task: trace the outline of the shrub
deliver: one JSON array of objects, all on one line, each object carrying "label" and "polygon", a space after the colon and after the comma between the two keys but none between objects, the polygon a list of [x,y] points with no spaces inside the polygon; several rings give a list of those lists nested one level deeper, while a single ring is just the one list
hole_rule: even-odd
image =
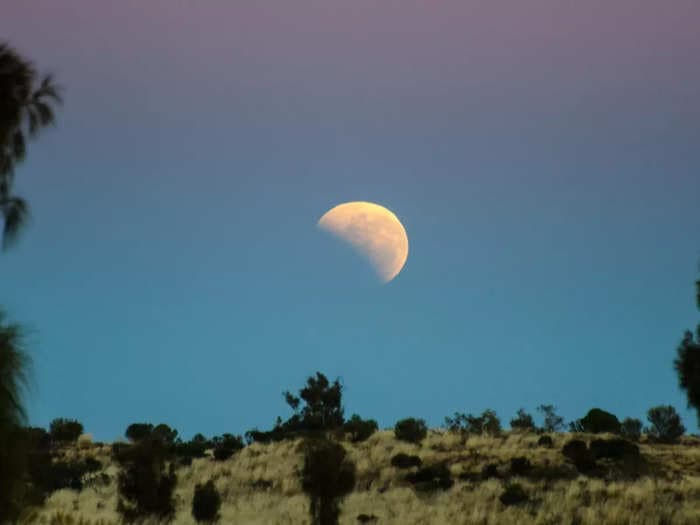
[{"label": "shrub", "polygon": [[605,458],[617,460],[638,458],[640,454],[638,446],[623,439],[617,438],[613,439],[597,439],[592,441],[589,446],[593,459]]},{"label": "shrub", "polygon": [[153,516],[162,520],[167,520],[173,517],[175,510],[173,494],[177,479],[172,462],[167,469],[165,464],[169,454],[166,446],[160,439],[148,438],[142,440],[136,444],[121,448],[117,454],[121,469],[118,475],[118,485],[119,497],[117,509],[125,521],[130,523],[138,521],[147,516]]},{"label": "shrub", "polygon": [[244,448],[243,440],[240,436],[236,436],[227,433],[222,436],[213,438],[214,450],[214,459],[218,461],[223,461],[228,459],[233,456],[234,453]]},{"label": "shrub", "polygon": [[535,431],[535,424],[533,419],[531,415],[526,412],[522,408],[517,411],[516,417],[510,420],[510,426],[512,430],[525,431]]},{"label": "shrub", "polygon": [[304,443],[304,463],[301,475],[302,487],[304,491],[310,498],[310,511],[312,522],[317,525],[332,525],[338,522],[340,500],[353,490],[355,483],[355,465],[346,459],[346,453],[342,445],[330,441],[326,439],[307,439]]},{"label": "shrub", "polygon": [[410,443],[419,444],[427,436],[427,425],[423,419],[407,418],[397,422],[395,425],[394,431],[396,439]]},{"label": "shrub", "polygon": [[153,428],[152,435],[160,439],[168,446],[174,445],[178,435],[178,431],[174,429],[163,423],[162,423]]},{"label": "shrub", "polygon": [[[283,393],[287,403],[294,412],[293,416],[285,423],[281,425],[285,430],[309,432],[334,429],[342,426],[344,422],[344,411],[342,405],[342,386],[337,378],[331,385],[324,374],[317,372],[315,377],[311,376],[307,380],[306,386],[299,391],[299,397],[295,396],[288,392]],[[299,409],[302,400],[305,406]]]},{"label": "shrub", "polygon": [[83,432],[83,425],[76,420],[73,420],[61,418],[57,418],[52,421],[50,425],[50,436],[53,443],[64,443],[75,442]]},{"label": "shrub", "polygon": [[219,516],[219,511],[221,504],[221,497],[212,480],[210,480],[205,484],[196,484],[192,504],[192,515],[197,522],[203,522],[212,523],[218,520]]},{"label": "shrub", "polygon": [[496,435],[500,433],[501,427],[500,421],[493,410],[487,409],[479,416],[475,416],[471,414],[455,413],[453,418],[445,417],[445,424],[449,431],[454,432],[478,434],[483,434]]},{"label": "shrub", "polygon": [[362,442],[366,440],[374,433],[378,430],[378,425],[376,421],[371,419],[367,420],[363,420],[359,415],[353,414],[351,418],[347,421],[345,423],[343,427],[344,432],[351,434],[350,440],[354,443]]},{"label": "shrub", "polygon": [[510,459],[510,473],[515,476],[523,476],[530,472],[532,468],[530,461],[525,457],[516,457]]},{"label": "shrub", "polygon": [[420,467],[422,464],[422,460],[418,456],[405,454],[406,453],[399,453],[391,458],[391,465],[397,468],[402,469],[410,468],[415,467]]},{"label": "shrub", "polygon": [[490,463],[482,467],[481,476],[481,480],[487,480],[493,478],[499,478],[500,474],[498,470],[498,465],[494,463]]},{"label": "shrub", "polygon": [[569,459],[576,467],[579,472],[585,473],[591,471],[595,466],[595,461],[587,447],[585,442],[581,440],[575,439],[567,442],[564,446],[562,450],[563,455]]},{"label": "shrub", "polygon": [[658,406],[649,409],[647,416],[650,425],[647,429],[647,433],[656,441],[660,443],[677,443],[679,438],[686,430],[681,421],[681,419],[674,407],[670,406]]},{"label": "shrub", "polygon": [[126,437],[133,442],[137,442],[142,440],[151,435],[154,428],[152,424],[146,423],[134,423],[128,426],[125,433]]},{"label": "shrub", "polygon": [[542,428],[546,432],[557,432],[563,430],[564,426],[564,419],[556,413],[556,408],[552,405],[541,405],[536,409],[542,413],[544,419]]},{"label": "shrub", "polygon": [[528,495],[522,486],[517,483],[510,483],[505,486],[504,491],[499,498],[501,503],[506,506],[517,505],[528,501]]},{"label": "shrub", "polygon": [[627,418],[622,421],[621,425],[620,434],[624,437],[628,439],[633,441],[637,441],[640,439],[642,430],[642,423],[639,419],[633,418]]},{"label": "shrub", "polygon": [[550,448],[553,446],[553,440],[551,436],[547,435],[544,435],[540,436],[537,443],[539,447],[540,446]]},{"label": "shrub", "polygon": [[192,462],[193,458],[201,458],[206,456],[206,449],[209,444],[205,437],[201,434],[197,434],[189,442],[179,442],[174,445],[175,454],[182,465],[189,466]]},{"label": "shrub", "polygon": [[451,478],[451,474],[449,469],[445,463],[439,463],[434,465],[424,467],[413,473],[408,474],[405,479],[414,486],[415,490],[423,492],[431,492],[437,490],[447,490],[453,486],[454,482]]},{"label": "shrub", "polygon": [[592,408],[582,419],[578,420],[576,427],[581,431],[589,433],[604,433],[606,432],[618,434],[620,431],[620,423],[617,417],[610,413],[598,408]]}]

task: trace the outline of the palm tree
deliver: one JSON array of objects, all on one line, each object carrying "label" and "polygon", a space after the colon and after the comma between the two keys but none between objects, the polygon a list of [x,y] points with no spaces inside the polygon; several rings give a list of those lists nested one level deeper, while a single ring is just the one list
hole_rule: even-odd
[{"label": "palm tree", "polygon": [[41,129],[55,122],[54,105],[62,103],[59,90],[50,74],[40,79],[32,62],[23,58],[6,43],[0,43],[0,212],[3,218],[2,245],[4,250],[15,240],[28,219],[28,206],[25,200],[11,193],[15,167],[26,157],[26,146],[28,141],[36,137]]},{"label": "palm tree", "polygon": [[21,326],[8,322],[5,313],[0,310],[0,523],[4,523],[20,509],[19,501],[22,497],[23,486],[21,482],[25,468],[23,448],[24,444],[22,427],[26,420],[26,412],[22,398],[23,391],[29,386],[29,375],[31,360],[25,349],[25,335]]}]

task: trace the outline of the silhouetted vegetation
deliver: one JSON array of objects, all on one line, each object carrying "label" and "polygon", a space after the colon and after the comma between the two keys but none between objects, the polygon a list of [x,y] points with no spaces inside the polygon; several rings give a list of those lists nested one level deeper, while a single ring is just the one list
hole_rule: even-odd
[{"label": "silhouetted vegetation", "polygon": [[308,438],[304,444],[304,464],[301,476],[303,489],[311,499],[310,512],[313,524],[318,525],[337,525],[339,513],[339,506],[342,498],[353,490],[355,483],[355,465],[347,459],[345,449],[339,444],[326,439]]},{"label": "silhouetted vegetation", "polygon": [[641,436],[643,423],[639,419],[633,418],[627,418],[622,421],[620,431],[621,436],[625,437],[626,439],[634,441],[638,441]]},{"label": "silhouetted vegetation", "polygon": [[[677,350],[677,356],[674,362],[674,368],[678,375],[679,385],[681,389],[685,391],[687,396],[688,406],[695,408],[697,415],[698,423],[700,426],[700,324],[698,324],[695,338],[691,331],[686,331],[682,341]],[[696,283],[696,291],[697,305],[700,310],[700,279]]]},{"label": "silhouetted vegetation", "polygon": [[543,435],[541,436],[540,436],[537,443],[539,447],[540,446],[550,448],[553,446],[553,439],[548,435]]},{"label": "silhouetted vegetation", "polygon": [[545,432],[558,432],[564,430],[564,419],[556,413],[556,407],[553,405],[541,405],[536,408],[544,417],[542,428]]},{"label": "silhouetted vegetation", "polygon": [[192,504],[192,515],[198,523],[215,523],[219,518],[219,512],[221,504],[221,497],[212,480],[210,480],[205,484],[196,484]]},{"label": "silhouetted vegetation", "polygon": [[148,423],[133,423],[126,428],[125,435],[126,437],[133,442],[137,442],[151,436],[153,429],[153,425]]},{"label": "silhouetted vegetation", "polygon": [[527,502],[529,498],[523,487],[517,483],[510,483],[505,486],[504,491],[500,496],[499,499],[502,504],[508,506],[521,504]]},{"label": "silhouetted vegetation", "polygon": [[670,444],[677,443],[680,437],[686,430],[681,421],[681,419],[675,408],[670,406],[659,406],[650,408],[647,414],[649,425],[646,430],[647,434],[656,442]]},{"label": "silhouetted vegetation", "polygon": [[445,418],[445,425],[450,432],[459,432],[465,434],[475,434],[479,435],[483,434],[492,435],[496,435],[500,433],[501,429],[501,423],[494,410],[487,409],[479,416],[475,416],[471,414],[458,413],[456,412],[452,418],[448,417]]},{"label": "silhouetted vegetation", "polygon": [[427,435],[427,425],[423,419],[410,418],[406,418],[397,422],[394,428],[394,432],[396,439],[410,443],[419,444]]},{"label": "silhouetted vegetation", "polygon": [[345,422],[343,428],[344,432],[350,434],[350,438],[351,442],[356,443],[361,442],[366,440],[379,429],[376,421],[371,419],[367,420],[363,420],[359,415],[353,414],[349,420]]},{"label": "silhouetted vegetation", "polygon": [[481,480],[487,480],[493,478],[500,478],[500,474],[498,470],[498,465],[494,463],[488,463],[482,467],[481,474]]},{"label": "silhouetted vegetation", "polygon": [[401,469],[405,469],[415,467],[419,467],[422,465],[422,461],[419,456],[404,454],[406,453],[398,453],[392,457],[390,462],[392,466]]},{"label": "silhouetted vegetation", "polygon": [[57,418],[50,423],[50,429],[49,431],[52,443],[74,443],[83,432],[83,425],[76,420]]},{"label": "silhouetted vegetation", "polygon": [[570,431],[575,432],[598,433],[612,433],[619,434],[621,425],[617,417],[610,413],[598,408],[593,408],[581,419],[575,421],[570,424]]},{"label": "silhouetted vegetation", "polygon": [[211,440],[214,446],[214,459],[218,461],[223,461],[228,459],[233,456],[234,453],[244,448],[244,443],[242,437],[226,433],[220,437],[216,437]]},{"label": "silhouetted vegetation", "polygon": [[585,442],[577,439],[569,440],[563,447],[562,450],[563,455],[572,462],[578,471],[585,474],[591,472],[595,465],[595,461]]},{"label": "silhouetted vegetation", "polygon": [[453,486],[454,482],[451,477],[450,471],[448,467],[445,463],[439,463],[427,466],[420,468],[415,472],[406,475],[406,481],[412,484],[416,491],[425,492],[431,492],[437,490],[447,490]]},{"label": "silhouetted vegetation", "polygon": [[28,206],[25,200],[12,193],[15,169],[26,157],[27,142],[37,136],[41,129],[54,123],[54,105],[61,103],[59,91],[51,75],[39,76],[33,63],[22,57],[6,43],[0,43],[0,212],[3,217],[3,227],[2,244],[5,249],[16,239],[19,232],[26,222],[28,215]]},{"label": "silhouetted vegetation", "polygon": [[117,510],[128,523],[149,516],[153,516],[162,519],[171,519],[175,511],[173,494],[177,479],[172,462],[168,464],[169,454],[166,446],[159,438],[150,437],[142,440],[135,444],[113,449],[115,456],[121,467],[118,477],[119,500]]},{"label": "silhouetted vegetation", "polygon": [[532,465],[528,458],[520,456],[520,457],[511,458],[510,463],[510,473],[515,476],[524,476],[532,470]]},{"label": "silhouetted vegetation", "polygon": [[623,439],[615,438],[613,439],[598,439],[591,441],[589,448],[593,458],[598,459],[604,458],[618,460],[629,458],[636,458],[640,455],[638,446]]},{"label": "silhouetted vegetation", "polygon": [[534,431],[536,428],[533,417],[522,408],[517,411],[516,417],[510,420],[510,425],[511,429],[515,430],[524,431]]}]

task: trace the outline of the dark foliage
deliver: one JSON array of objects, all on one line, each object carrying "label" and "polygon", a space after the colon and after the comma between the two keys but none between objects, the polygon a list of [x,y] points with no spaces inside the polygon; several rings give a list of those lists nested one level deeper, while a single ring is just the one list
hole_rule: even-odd
[{"label": "dark foliage", "polygon": [[206,456],[206,450],[210,444],[206,438],[201,434],[196,434],[189,442],[176,442],[174,446],[175,455],[177,456],[180,464],[182,465],[189,466],[194,458],[201,458]]},{"label": "dark foliage", "polygon": [[431,492],[437,490],[447,490],[453,486],[454,482],[451,477],[450,471],[448,467],[444,462],[424,467],[418,470],[414,473],[408,473],[405,479],[414,486],[414,490],[422,492]]},{"label": "dark foliage", "polygon": [[526,412],[522,408],[517,411],[516,417],[510,420],[510,425],[511,429],[515,430],[524,431],[534,431],[536,427],[532,416]]},{"label": "dark foliage", "polygon": [[399,421],[395,424],[394,431],[396,439],[410,443],[419,444],[427,435],[427,425],[423,419],[407,418]]},{"label": "dark foliage", "polygon": [[639,419],[633,418],[627,418],[622,421],[620,431],[620,435],[629,440],[633,441],[637,441],[640,439],[642,431],[642,423]]},{"label": "dark foliage", "polygon": [[357,517],[357,521],[360,523],[372,523],[377,521],[378,519],[376,515],[359,514]]},{"label": "dark foliage", "polygon": [[340,501],[353,490],[356,477],[354,464],[346,459],[346,451],[340,444],[324,439],[309,438],[304,443],[304,464],[301,476],[303,489],[311,500],[310,511],[313,524],[318,525],[335,525],[338,521]]},{"label": "dark foliage", "polygon": [[593,408],[581,419],[576,422],[572,427],[572,431],[591,433],[609,433],[620,434],[620,422],[616,416],[599,408]]},{"label": "dark foliage", "polygon": [[221,497],[212,480],[210,480],[205,484],[196,484],[192,504],[192,515],[197,522],[212,523],[216,522],[219,518],[219,512],[221,504]]},{"label": "dark foliage", "polygon": [[[331,384],[323,373],[317,372],[315,377],[309,377],[305,386],[299,392],[299,397],[295,396],[288,392],[284,392],[285,400],[295,413],[296,419],[291,417],[290,421],[294,421],[291,427],[297,426],[299,430],[305,430],[309,431],[333,429],[342,426],[344,422],[342,402],[342,386],[337,379]],[[299,410],[301,400],[305,405]]]},{"label": "dark foliage", "polygon": [[551,436],[547,435],[543,435],[539,437],[538,442],[537,441],[538,446],[550,448],[553,446],[553,440]]},{"label": "dark foliage", "polygon": [[397,468],[401,469],[405,469],[415,467],[419,467],[422,465],[422,461],[419,456],[404,454],[406,453],[399,453],[391,458],[391,465]]},{"label": "dark foliage", "polygon": [[228,459],[233,456],[234,453],[244,448],[244,443],[242,437],[226,433],[220,437],[216,437],[211,440],[214,446],[214,459],[218,461],[223,461]]},{"label": "dark foliage", "polygon": [[66,443],[75,442],[79,436],[83,433],[83,425],[76,420],[73,420],[61,418],[57,418],[52,421],[50,425],[50,438],[53,443]]},{"label": "dark foliage", "polygon": [[623,460],[627,458],[634,459],[638,458],[640,454],[638,446],[624,439],[616,438],[612,439],[596,439],[591,442],[589,448],[592,455],[593,459],[599,459],[604,458],[616,460]]},{"label": "dark foliage", "polygon": [[[686,392],[688,406],[696,409],[698,421],[700,425],[700,325],[697,326],[697,333],[694,339],[692,332],[686,331],[683,339],[677,350],[677,356],[674,362],[674,368],[678,376],[679,383],[679,387]],[[700,281],[698,281],[698,297],[700,297]]]},{"label": "dark foliage", "polygon": [[371,419],[367,420],[363,420],[359,415],[353,414],[349,420],[345,422],[343,428],[344,432],[350,434],[350,440],[354,443],[365,441],[378,430],[378,425],[376,421]]},{"label": "dark foliage", "polygon": [[516,457],[510,459],[510,471],[511,475],[518,476],[524,476],[528,474],[532,469],[532,465],[527,457]]},{"label": "dark foliage", "polygon": [[528,495],[522,486],[517,483],[510,483],[505,486],[504,491],[499,498],[501,503],[506,506],[516,505],[524,503],[528,501]]},{"label": "dark foliage", "polygon": [[475,434],[480,435],[482,434],[495,435],[499,434],[501,430],[501,423],[494,410],[487,409],[479,416],[475,416],[471,414],[455,413],[452,418],[448,417],[445,418],[445,425],[450,432],[459,432],[465,434]]},{"label": "dark foliage", "polygon": [[556,407],[552,405],[541,405],[536,409],[544,416],[542,429],[546,432],[558,432],[564,429],[564,419],[556,413]]},{"label": "dark foliage", "polygon": [[673,406],[659,406],[648,409],[647,418],[650,424],[646,431],[655,442],[670,444],[677,443],[680,437],[686,430],[682,423],[681,418]]},{"label": "dark foliage", "polygon": [[163,441],[166,446],[170,446],[174,445],[178,435],[178,431],[174,429],[163,423],[161,423],[154,428],[152,432],[153,436]]},{"label": "dark foliage", "polygon": [[564,446],[562,450],[563,455],[573,463],[579,472],[584,473],[592,471],[595,467],[595,461],[591,453],[588,449],[585,442],[581,440],[575,439],[567,442]]},{"label": "dark foliage", "polygon": [[125,521],[132,522],[148,516],[152,516],[162,519],[171,519],[175,511],[173,495],[177,480],[173,463],[167,464],[169,453],[164,443],[158,438],[150,437],[130,446],[120,448],[116,455],[121,467],[118,478],[119,499],[117,509]]},{"label": "dark foliage", "polygon": [[146,423],[134,423],[128,426],[125,433],[126,437],[133,442],[140,441],[148,437],[152,434],[154,428],[152,424]]},{"label": "dark foliage", "polygon": [[498,465],[494,463],[490,463],[482,466],[481,477],[482,480],[487,480],[493,478],[500,478],[500,474],[498,470]]}]

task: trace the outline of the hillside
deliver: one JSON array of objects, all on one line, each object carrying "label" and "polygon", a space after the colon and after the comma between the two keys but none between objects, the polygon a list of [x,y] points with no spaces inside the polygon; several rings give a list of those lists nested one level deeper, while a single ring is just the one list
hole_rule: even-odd
[{"label": "hillside", "polygon": [[[553,434],[553,447],[538,446],[538,434],[505,433],[499,437],[470,436],[465,441],[458,435],[435,429],[419,446],[397,441],[392,431],[381,431],[359,444],[343,442],[349,457],[357,466],[356,488],[342,503],[340,524],[347,525],[364,522],[382,524],[577,524],[584,525],[615,524],[700,524],[700,438],[686,436],[678,445],[639,443],[641,459],[630,466],[603,459],[600,473],[582,476],[562,453],[562,446],[574,436],[565,433]],[[191,466],[178,468],[176,524],[193,524],[191,505],[195,484],[213,479],[222,496],[221,524],[308,524],[308,499],[302,491],[297,471],[302,465],[301,440],[264,445],[257,443],[248,446],[226,461],[216,462],[209,458],[195,459]],[[116,477],[118,469],[111,459],[111,446],[96,444],[82,448],[70,447],[62,452],[65,458],[91,456],[103,463],[103,470],[86,482],[82,492],[63,489],[52,494],[44,506],[25,518],[24,523],[60,524],[82,523],[86,525],[118,523]],[[405,479],[408,472],[415,472],[416,468],[402,469],[391,466],[391,458],[399,453],[420,456],[423,466],[445,462],[455,483],[448,490],[419,491]],[[499,499],[508,483],[518,483],[524,490],[528,501],[513,505],[504,505]],[[510,459],[525,456],[533,466],[518,475],[513,474]],[[590,442],[595,436],[576,434],[576,438]],[[488,475],[483,471],[490,463],[498,467]],[[99,482],[99,474],[109,475],[106,485]]]}]

